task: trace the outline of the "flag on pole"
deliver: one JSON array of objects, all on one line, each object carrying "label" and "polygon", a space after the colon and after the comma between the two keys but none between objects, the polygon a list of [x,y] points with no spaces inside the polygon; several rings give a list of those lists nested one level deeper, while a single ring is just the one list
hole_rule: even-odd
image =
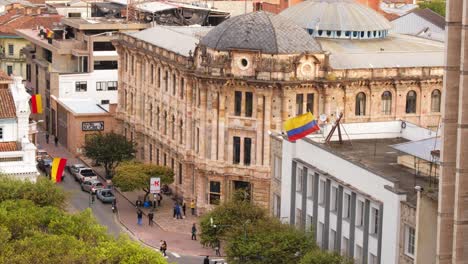
[{"label": "flag on pole", "polygon": [[67,160],[63,158],[54,158],[52,163],[51,174],[51,180],[56,183],[59,182],[61,182],[63,173]]},{"label": "flag on pole", "polygon": [[304,137],[311,133],[312,133],[320,129],[317,122],[314,117],[312,113],[308,112],[307,113],[288,119],[284,124],[284,129],[287,133],[288,139],[290,141],[295,141]]},{"label": "flag on pole", "polygon": [[34,94],[31,98],[32,113],[36,113],[41,114],[42,112],[42,102],[40,93],[35,95]]}]

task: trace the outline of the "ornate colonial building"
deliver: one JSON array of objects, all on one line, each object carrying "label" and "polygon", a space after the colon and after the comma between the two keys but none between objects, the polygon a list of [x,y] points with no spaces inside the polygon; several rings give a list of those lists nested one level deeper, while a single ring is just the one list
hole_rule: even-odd
[{"label": "ornate colonial building", "polygon": [[[158,26],[136,33],[123,33],[113,42],[119,54],[119,100],[117,114],[124,134],[139,144],[139,159],[172,167],[176,172],[175,190],[186,199],[196,199],[198,208],[207,209],[230,195],[235,189],[248,189],[254,202],[267,206],[270,204],[270,138],[267,131],[281,131],[284,120],[309,110],[316,115],[324,114],[332,121],[337,111],[344,112],[344,122],[378,121],[402,119],[426,126],[437,126],[439,122],[443,56],[443,44],[419,38],[387,34],[391,24],[382,17],[365,6],[347,0],[322,2],[338,12],[323,18],[319,10],[304,8],[302,13],[284,11],[284,16],[261,12],[250,13],[232,18],[213,28],[195,27],[168,27]],[[356,23],[345,23],[352,17]]]}]

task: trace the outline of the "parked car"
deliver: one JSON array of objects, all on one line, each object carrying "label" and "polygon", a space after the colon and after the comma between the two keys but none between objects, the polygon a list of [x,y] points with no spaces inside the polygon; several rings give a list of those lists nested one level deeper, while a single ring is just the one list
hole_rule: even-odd
[{"label": "parked car", "polygon": [[74,176],[75,180],[81,183],[87,180],[92,180],[92,179],[96,180],[98,179],[97,176],[91,168],[89,168],[82,164],[75,164],[70,167],[70,171],[73,176]]},{"label": "parked car", "polygon": [[47,156],[40,157],[42,158],[38,160],[37,165],[38,169],[48,175],[50,174],[50,170],[52,165],[52,161],[53,161],[52,157],[51,157],[47,155]]},{"label": "parked car", "polygon": [[44,157],[50,157],[47,152],[47,151],[40,149],[36,151],[36,161],[38,161],[42,159]]},{"label": "parked car", "polygon": [[81,188],[82,190],[87,192],[96,193],[96,191],[104,188],[104,186],[99,180],[95,180],[93,179],[91,180],[85,180],[85,181],[81,183]]},{"label": "parked car", "polygon": [[115,199],[115,197],[111,189],[99,189],[101,190],[97,190],[96,195],[99,200],[104,203],[112,203]]}]

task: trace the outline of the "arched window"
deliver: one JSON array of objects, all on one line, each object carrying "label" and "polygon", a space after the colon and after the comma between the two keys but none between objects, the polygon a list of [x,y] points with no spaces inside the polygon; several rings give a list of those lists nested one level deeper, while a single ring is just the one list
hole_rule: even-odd
[{"label": "arched window", "polygon": [[159,132],[160,126],[160,111],[159,107],[157,107],[156,112],[156,127]]},{"label": "arched window", "polygon": [[440,90],[436,89],[431,93],[431,112],[440,112],[441,102],[441,94]]},{"label": "arched window", "polygon": [[164,111],[164,135],[168,134],[167,133],[167,111]]},{"label": "arched window", "polygon": [[407,93],[406,102],[406,113],[416,113],[416,105],[417,97],[416,92],[412,90]]},{"label": "arched window", "polygon": [[175,139],[175,125],[176,127],[175,119],[174,115],[172,115],[171,124],[171,138],[174,139]]},{"label": "arched window", "polygon": [[182,145],[183,141],[183,120],[180,120],[179,125],[179,143],[181,143]]},{"label": "arched window", "polygon": [[358,116],[363,116],[367,113],[365,113],[366,109],[366,96],[363,92],[359,92],[356,97],[355,110],[355,115]]},{"label": "arched window", "polygon": [[392,96],[391,92],[387,91],[383,92],[383,93],[381,97],[382,109],[382,113],[385,115],[389,115],[391,114],[392,100]]}]

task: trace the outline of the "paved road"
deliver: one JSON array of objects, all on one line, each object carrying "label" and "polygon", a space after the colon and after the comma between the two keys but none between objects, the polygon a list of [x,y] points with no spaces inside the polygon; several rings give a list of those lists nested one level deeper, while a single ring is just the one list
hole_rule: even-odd
[{"label": "paved road", "polygon": [[[127,231],[118,222],[113,212],[112,212],[110,204],[104,204],[97,200],[90,206],[90,197],[89,193],[81,191],[79,183],[74,180],[73,176],[67,173],[63,181],[58,185],[70,194],[69,203],[73,211],[81,211],[87,209],[85,208],[91,207],[93,213],[101,225],[102,224],[108,228],[108,232],[117,237],[121,233]],[[170,263],[191,264],[199,264],[203,263],[203,257],[197,256],[191,256],[181,255],[175,252],[170,252],[169,250],[167,259]]]}]

